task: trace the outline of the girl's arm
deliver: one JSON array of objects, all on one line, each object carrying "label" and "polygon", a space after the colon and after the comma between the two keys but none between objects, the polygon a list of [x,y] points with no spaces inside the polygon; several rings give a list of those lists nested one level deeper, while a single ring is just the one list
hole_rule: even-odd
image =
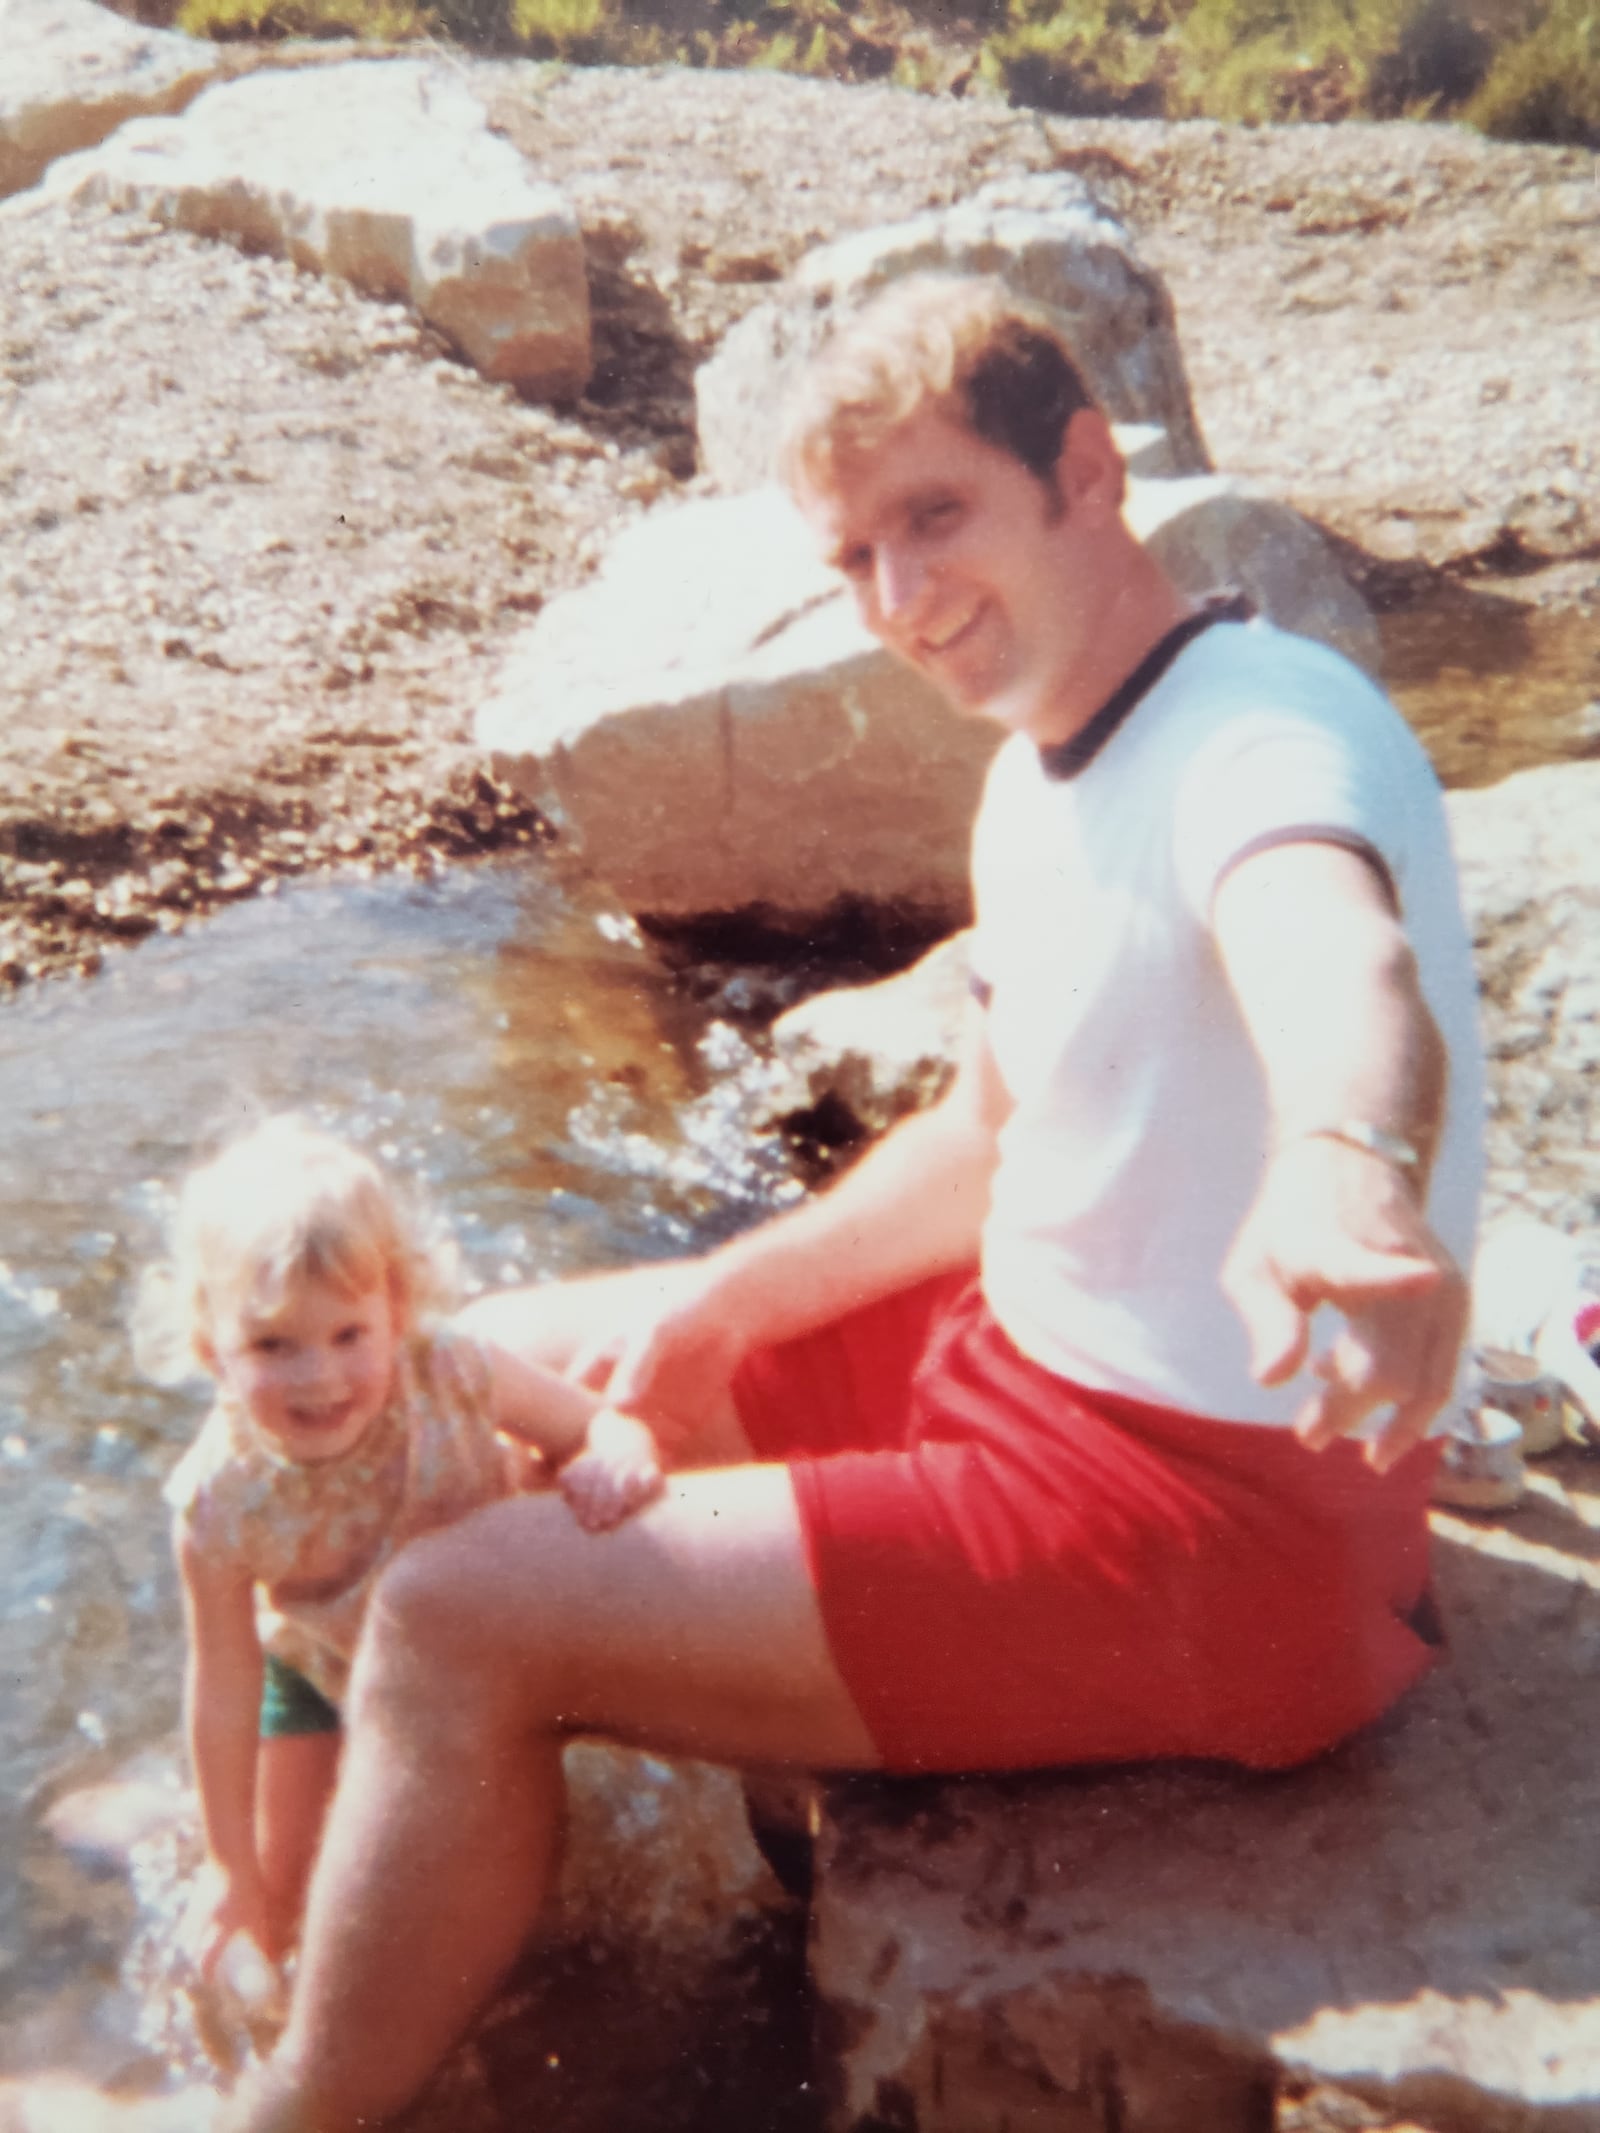
[{"label": "girl's arm", "polygon": [[209,1869],[190,1919],[202,1974],[208,1976],[229,1939],[241,1928],[270,1952],[271,1932],[255,1837],[256,1782],[263,1661],[255,1623],[253,1581],[234,1570],[220,1568],[203,1554],[182,1519],[174,1534],[188,1633],[186,1723]]},{"label": "girl's arm", "polygon": [[504,1343],[474,1330],[473,1339],[488,1372],[491,1413],[497,1428],[536,1448],[560,1474],[560,1487],[575,1515],[591,1531],[607,1530],[659,1494],[663,1485],[660,1458],[654,1434],[644,1422],[607,1405],[597,1393],[569,1381]]}]

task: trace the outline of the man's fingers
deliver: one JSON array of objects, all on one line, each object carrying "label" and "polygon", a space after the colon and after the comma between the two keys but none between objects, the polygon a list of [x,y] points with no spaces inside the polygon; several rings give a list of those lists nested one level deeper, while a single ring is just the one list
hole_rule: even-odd
[{"label": "man's fingers", "polygon": [[1365,1460],[1379,1474],[1387,1473],[1426,1437],[1429,1424],[1442,1402],[1430,1396],[1397,1406],[1391,1419],[1365,1447]]},{"label": "man's fingers", "polygon": [[1372,1247],[1350,1239],[1340,1239],[1301,1274],[1285,1281],[1288,1292],[1302,1309],[1310,1310],[1325,1302],[1349,1312],[1358,1312],[1398,1296],[1414,1294],[1440,1284],[1446,1272],[1434,1258]]},{"label": "man's fingers", "polygon": [[1309,1316],[1298,1307],[1271,1273],[1244,1274],[1235,1270],[1224,1276],[1224,1287],[1242,1319],[1250,1349],[1250,1368],[1255,1379],[1266,1387],[1281,1384],[1296,1374],[1305,1361],[1309,1334]]}]

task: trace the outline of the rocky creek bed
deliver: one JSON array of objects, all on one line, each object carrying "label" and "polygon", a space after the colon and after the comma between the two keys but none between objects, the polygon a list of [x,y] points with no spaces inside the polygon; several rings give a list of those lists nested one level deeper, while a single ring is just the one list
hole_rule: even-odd
[{"label": "rocky creek bed", "polygon": [[[599,360],[585,399],[560,411],[528,405],[462,367],[412,314],[277,262],[151,225],[136,215],[62,204],[0,215],[0,605],[11,707],[0,736],[0,981],[95,968],[105,948],[312,869],[414,869],[542,837],[539,817],[485,775],[467,736],[508,640],[550,596],[582,580],[631,517],[697,487],[691,376],[723,331],[818,241],[957,198],[994,175],[1070,166],[1101,190],[1171,286],[1200,418],[1215,462],[1293,502],[1341,538],[1350,570],[1383,612],[1397,679],[1429,696],[1419,720],[1449,781],[1466,783],[1594,747],[1600,554],[1600,342],[1591,297],[1600,257],[1600,188],[1587,153],[1491,144],[1456,129],[1412,125],[1234,129],[1199,122],[1057,121],[988,104],[784,78],[461,62],[500,128],[577,206],[588,256]],[[1497,715],[1495,693],[1550,644],[1559,670],[1527,731]]]}]

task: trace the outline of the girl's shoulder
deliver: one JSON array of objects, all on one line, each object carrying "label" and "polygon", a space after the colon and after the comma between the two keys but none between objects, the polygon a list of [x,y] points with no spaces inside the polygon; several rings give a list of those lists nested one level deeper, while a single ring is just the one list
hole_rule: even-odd
[{"label": "girl's shoulder", "polygon": [[443,1320],[418,1333],[412,1344],[410,1359],[416,1392],[421,1402],[441,1417],[470,1423],[491,1423],[493,1382],[489,1362],[476,1338],[455,1320]]},{"label": "girl's shoulder", "polygon": [[409,1421],[411,1494],[419,1500],[466,1491],[473,1502],[487,1501],[507,1490],[520,1472],[509,1446],[498,1436],[494,1415],[493,1380],[489,1360],[473,1334],[447,1321],[431,1328],[414,1342],[409,1356]]},{"label": "girl's shoulder", "polygon": [[247,1553],[251,1530],[269,1508],[273,1493],[273,1467],[242,1430],[224,1402],[216,1402],[200,1430],[164,1485],[163,1498],[188,1536],[209,1556],[237,1558]]}]

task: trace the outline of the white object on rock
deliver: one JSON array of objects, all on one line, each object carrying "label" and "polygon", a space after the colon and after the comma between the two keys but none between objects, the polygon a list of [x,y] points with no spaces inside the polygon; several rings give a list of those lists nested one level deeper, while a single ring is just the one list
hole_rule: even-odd
[{"label": "white object on rock", "polygon": [[697,420],[704,464],[722,489],[736,491],[770,479],[774,415],[788,383],[825,336],[832,322],[898,278],[925,271],[992,274],[1056,314],[1092,389],[1114,421],[1163,426],[1174,470],[1203,471],[1210,465],[1195,416],[1165,284],[1137,255],[1127,234],[1077,177],[1062,173],[1024,176],[989,185],[954,207],[853,235],[807,255],[781,298],[752,312],[733,329],[696,377]]},{"label": "white object on rock", "polygon": [[215,75],[222,61],[216,47],[184,35],[143,27],[86,0],[0,0],[0,197],[31,188],[55,159],[91,147],[134,116],[172,113],[184,107]]},{"label": "white object on rock", "polygon": [[[586,867],[634,912],[679,917],[758,906],[803,917],[848,896],[905,908],[953,926],[966,917],[969,830],[999,729],[956,709],[869,636],[789,498],[772,488],[660,510],[616,541],[596,581],[548,606],[512,649],[495,697],[479,711],[476,735],[503,774],[550,816]],[[1133,484],[1131,515],[1180,584],[1195,594],[1240,582],[1272,616],[1359,654],[1371,651],[1360,629],[1365,612],[1318,534],[1289,510],[1208,479]]]},{"label": "white object on rock", "polygon": [[483,108],[460,76],[435,63],[407,59],[363,62],[258,75],[208,90],[180,120],[141,120],[52,173],[51,188],[118,205],[135,206],[163,222],[293,259],[297,265],[347,280],[368,294],[411,302],[482,374],[540,396],[560,399],[580,392],[591,369],[590,322],[583,247],[575,213],[559,191],[530,177],[512,144],[490,132]]}]

